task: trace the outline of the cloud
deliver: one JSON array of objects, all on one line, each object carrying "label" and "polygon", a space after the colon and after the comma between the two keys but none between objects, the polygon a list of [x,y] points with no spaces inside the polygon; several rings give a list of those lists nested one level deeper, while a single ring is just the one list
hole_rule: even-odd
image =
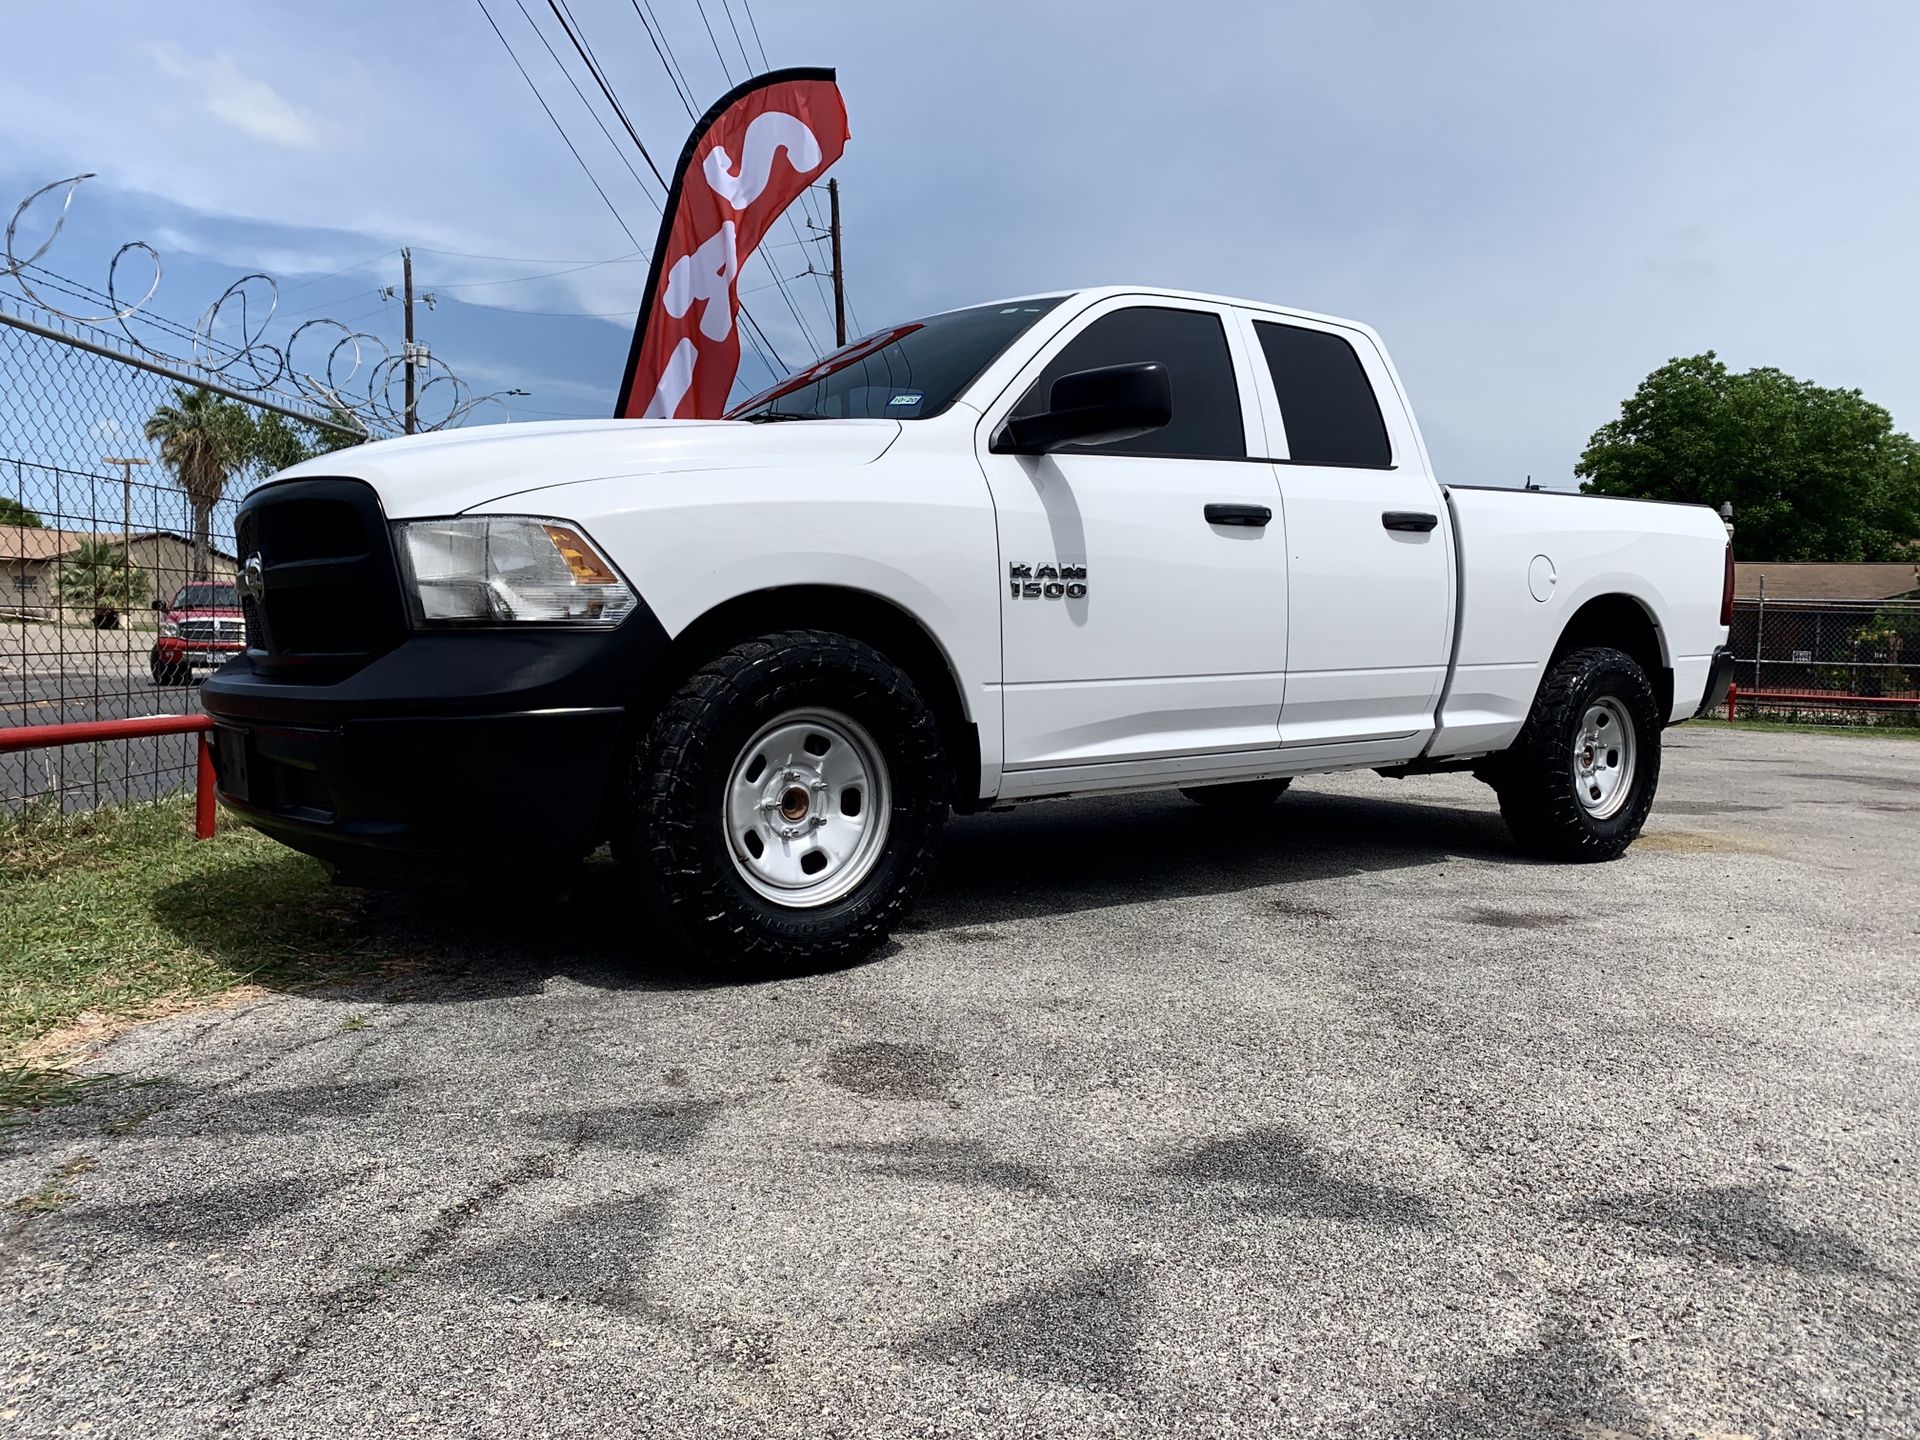
[{"label": "cloud", "polygon": [[187,84],[207,111],[221,122],[257,140],[289,148],[318,149],[323,143],[322,131],[311,118],[264,82],[245,74],[228,54],[220,54],[204,59],[191,57],[174,44],[162,42],[149,47],[153,59],[168,76]]}]

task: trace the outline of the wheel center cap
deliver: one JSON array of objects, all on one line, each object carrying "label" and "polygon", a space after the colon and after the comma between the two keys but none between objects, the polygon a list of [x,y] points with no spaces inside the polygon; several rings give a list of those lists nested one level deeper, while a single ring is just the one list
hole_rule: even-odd
[{"label": "wheel center cap", "polygon": [[806,817],[810,804],[810,794],[805,788],[794,786],[787,789],[781,796],[779,808],[781,816],[790,823],[797,822]]},{"label": "wheel center cap", "polygon": [[1590,769],[1594,762],[1595,754],[1594,749],[1590,746],[1586,746],[1582,752],[1582,765]]}]

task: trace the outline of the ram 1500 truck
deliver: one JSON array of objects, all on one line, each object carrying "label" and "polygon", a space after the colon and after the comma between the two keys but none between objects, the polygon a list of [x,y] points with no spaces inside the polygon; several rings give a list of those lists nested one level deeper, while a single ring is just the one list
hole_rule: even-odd
[{"label": "ram 1500 truck", "polygon": [[370,444],[300,464],[253,492],[237,518],[248,649],[204,685],[223,801],[253,825],[363,884],[425,876],[545,884],[610,840],[643,933],[719,957],[797,968],[855,956],[880,942],[926,884],[949,813],[1110,790],[1167,787],[1220,810],[1268,805],[1299,775],[1367,767],[1391,775],[1467,769],[1492,786],[1516,841],[1533,854],[1575,861],[1618,857],[1640,831],[1656,792],[1663,728],[1710,708],[1726,690],[1732,562],[1724,524],[1707,508],[1441,483],[1385,347],[1365,325],[1229,298],[1122,286],[1011,300],[928,317],[863,338],[713,421],[577,421],[468,429]]},{"label": "ram 1500 truck", "polygon": [[153,609],[158,614],[157,636],[149,657],[149,673],[156,686],[188,686],[195,668],[212,669],[226,663],[245,649],[243,616],[233,580],[215,581],[191,581],[179,587],[170,602],[153,600]]}]

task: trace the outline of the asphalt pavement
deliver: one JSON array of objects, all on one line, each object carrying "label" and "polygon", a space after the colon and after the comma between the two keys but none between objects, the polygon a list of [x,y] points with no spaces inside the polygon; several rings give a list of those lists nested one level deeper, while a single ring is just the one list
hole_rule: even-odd
[{"label": "asphalt pavement", "polygon": [[143,1026],[89,1063],[124,1078],[10,1136],[0,1196],[64,1195],[6,1221],[0,1265],[0,1426],[9,1436],[1230,1436],[1911,1436],[1920,1431],[1920,872],[1913,863],[1920,745],[1907,741],[1672,731],[1661,797],[1645,837],[1619,863],[1559,868],[1517,856],[1485,791],[1465,777],[1309,779],[1268,813],[1237,823],[1160,794],[1046,805],[956,823],[933,891],[897,945],[853,970],[773,983],[728,983],[652,951],[605,868],[566,906],[388,897],[370,904],[366,943],[417,968],[359,989],[276,996]]},{"label": "asphalt pavement", "polygon": [[[75,644],[70,652],[43,641],[36,649],[19,643],[20,627],[0,626],[0,728],[197,712],[197,686],[155,686],[148,668],[149,632],[108,632],[103,639],[85,631],[66,630],[57,639]],[[191,787],[195,768],[192,737],[160,737],[0,754],[0,816],[60,795],[67,810],[84,810],[99,804],[148,800]]]}]

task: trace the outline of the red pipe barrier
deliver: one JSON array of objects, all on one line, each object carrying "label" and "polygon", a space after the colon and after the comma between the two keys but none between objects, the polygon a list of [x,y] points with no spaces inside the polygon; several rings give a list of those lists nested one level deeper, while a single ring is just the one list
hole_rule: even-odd
[{"label": "red pipe barrier", "polygon": [[196,734],[195,832],[198,839],[213,838],[216,824],[215,784],[208,736],[214,727],[211,717],[204,715],[171,715],[0,728],[0,754],[51,746],[183,734]]},{"label": "red pipe barrier", "polygon": [[1727,717],[1728,724],[1734,723],[1736,719],[1736,711],[1738,692],[1737,682],[1730,682],[1726,697]]}]

